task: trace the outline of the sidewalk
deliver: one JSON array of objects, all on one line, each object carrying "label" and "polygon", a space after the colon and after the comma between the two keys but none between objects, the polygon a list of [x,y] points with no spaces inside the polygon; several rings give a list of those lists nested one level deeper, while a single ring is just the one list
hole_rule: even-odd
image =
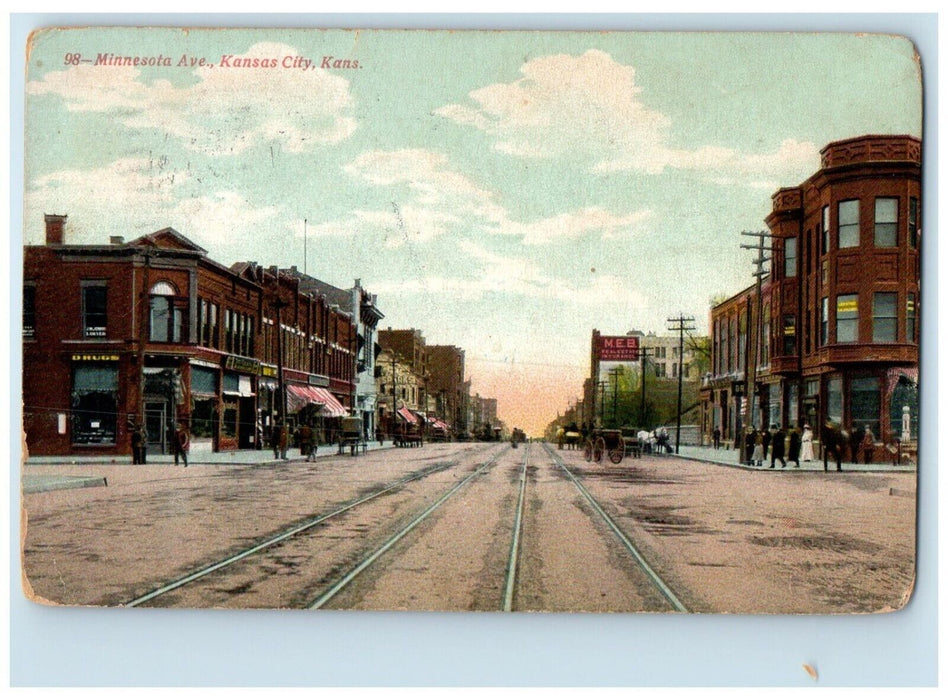
[{"label": "sidewalk", "polygon": [[[292,461],[305,461],[298,448],[287,448],[287,460],[274,458],[272,449],[268,448],[259,450],[248,449],[228,452],[195,451],[188,454],[188,466],[196,465],[231,464],[260,465],[277,464]],[[79,465],[126,464],[133,467],[131,455],[123,456],[92,456],[59,455],[55,456],[40,456],[30,457],[26,460],[25,467],[37,465]],[[146,457],[146,464],[174,464],[173,454],[157,454],[149,453]],[[321,458],[338,455],[338,444],[324,444],[318,446],[316,457]],[[393,442],[387,441],[381,445],[376,440],[367,443],[367,451],[393,448]],[[347,449],[345,456],[350,455]]]},{"label": "sidewalk", "polygon": [[[747,470],[770,471],[770,459],[764,460],[762,466],[753,466],[740,463],[738,450],[721,447],[717,450],[709,446],[692,446],[680,445],[678,457],[698,461],[739,468]],[[894,465],[890,463],[855,464],[843,461],[841,466],[843,472],[916,472],[916,464],[910,464]],[[773,471],[823,471],[823,462],[822,458],[809,462],[800,462],[799,469],[788,462],[786,468],[782,469],[778,460]],[[827,469],[833,472],[837,471],[835,463],[832,459],[828,461]]]}]

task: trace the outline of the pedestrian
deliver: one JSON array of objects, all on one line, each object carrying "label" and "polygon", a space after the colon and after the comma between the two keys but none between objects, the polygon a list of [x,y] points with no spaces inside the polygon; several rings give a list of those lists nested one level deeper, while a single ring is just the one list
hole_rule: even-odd
[{"label": "pedestrian", "polygon": [[274,459],[279,459],[280,455],[280,442],[281,426],[279,421],[275,421],[271,426],[270,435],[270,444],[274,455]]},{"label": "pedestrian", "polygon": [[781,461],[781,469],[786,467],[785,453],[786,447],[786,434],[781,426],[777,426],[773,438],[771,450],[771,461],[770,468],[773,469],[777,460]]},{"label": "pedestrian", "polygon": [[141,423],[135,422],[131,437],[131,441],[133,457],[133,464],[146,464],[146,436],[145,431]]},{"label": "pedestrian", "polygon": [[305,457],[305,462],[313,461],[315,452],[313,448],[314,444],[314,437],[312,427],[307,423],[303,423],[300,427],[298,433],[301,456]]},{"label": "pedestrian", "polygon": [[756,432],[754,439],[754,448],[752,456],[753,466],[762,466],[764,458],[764,450],[765,440],[764,436],[768,436],[770,434],[766,431]]},{"label": "pedestrian", "polygon": [[721,432],[720,428],[716,427],[713,431],[713,445],[715,450],[719,449],[720,445]]},{"label": "pedestrian", "polygon": [[791,431],[789,435],[788,456],[788,461],[793,462],[795,468],[800,468],[800,463],[801,441],[802,443],[801,433],[799,426],[795,426]]},{"label": "pedestrian", "polygon": [[763,432],[762,441],[763,449],[762,460],[766,460],[768,456],[769,452],[770,445],[773,439],[773,435],[771,431],[777,427],[775,425],[771,425],[769,430],[761,431]]},{"label": "pedestrian", "polygon": [[869,426],[867,425],[861,442],[863,451],[864,464],[869,464],[873,461],[875,446],[875,437]]},{"label": "pedestrian", "polygon": [[808,462],[813,461],[814,457],[813,444],[813,434],[811,426],[805,423],[801,440],[802,445],[800,458],[804,462]]},{"label": "pedestrian", "polygon": [[174,455],[174,462],[177,466],[180,458],[183,462],[184,467],[188,468],[189,433],[183,422],[179,422],[176,429],[173,431],[172,440],[172,444]]},{"label": "pedestrian", "polygon": [[837,468],[836,470],[841,472],[841,448],[842,438],[841,431],[830,421],[826,421],[823,426],[820,437],[822,445],[824,467],[824,471],[828,471],[828,457],[831,452],[834,456]]},{"label": "pedestrian", "polygon": [[861,427],[853,427],[852,431],[849,438],[850,461],[855,464],[858,463],[858,452],[862,444],[864,433],[864,429]]},{"label": "pedestrian", "polygon": [[757,431],[755,426],[751,426],[747,431],[744,437],[744,454],[743,463],[749,465],[753,466],[753,452],[756,445]]}]

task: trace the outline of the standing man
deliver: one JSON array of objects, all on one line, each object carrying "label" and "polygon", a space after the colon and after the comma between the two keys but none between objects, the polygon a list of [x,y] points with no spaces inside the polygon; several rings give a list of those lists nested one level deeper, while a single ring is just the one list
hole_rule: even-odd
[{"label": "standing man", "polygon": [[869,425],[865,426],[865,427],[862,439],[863,458],[865,464],[869,464],[873,461],[875,446],[875,437]]},{"label": "standing man", "polygon": [[719,449],[720,445],[721,431],[719,427],[715,427],[712,434],[713,438],[713,445],[715,450]]},{"label": "standing man", "polygon": [[823,452],[824,471],[828,471],[828,456],[831,451],[836,461],[837,471],[841,471],[841,435],[835,425],[830,421],[826,421],[821,430],[821,440]]},{"label": "standing man", "polygon": [[791,431],[789,435],[788,458],[789,461],[794,463],[795,468],[800,468],[801,434],[799,426],[795,426]]},{"label": "standing man", "polygon": [[775,433],[773,435],[773,439],[771,455],[771,463],[770,468],[774,468],[776,460],[781,461],[781,469],[786,467],[785,453],[786,447],[786,434],[782,427],[778,426]]},{"label": "standing man", "polygon": [[299,429],[299,435],[301,455],[305,457],[305,461],[308,462],[312,461],[313,457],[313,431],[311,426],[307,423],[303,423]]},{"label": "standing man", "polygon": [[172,440],[172,444],[174,452],[174,464],[178,465],[180,456],[186,469],[188,465],[189,433],[183,422],[179,422],[173,433]]},{"label": "standing man", "polygon": [[771,443],[773,439],[773,435],[770,431],[775,429],[777,427],[775,425],[771,425],[769,430],[762,430],[763,434],[761,439],[763,449],[762,460],[766,461]]},{"label": "standing man", "polygon": [[133,464],[146,464],[146,437],[144,429],[141,423],[136,422],[133,428],[131,437],[131,441],[133,456]]}]

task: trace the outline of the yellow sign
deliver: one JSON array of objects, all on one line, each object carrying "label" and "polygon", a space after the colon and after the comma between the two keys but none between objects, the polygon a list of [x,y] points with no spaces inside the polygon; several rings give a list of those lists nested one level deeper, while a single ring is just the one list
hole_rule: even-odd
[{"label": "yellow sign", "polygon": [[75,354],[71,356],[73,361],[96,362],[100,362],[104,361],[115,362],[119,361],[120,356],[116,354]]}]

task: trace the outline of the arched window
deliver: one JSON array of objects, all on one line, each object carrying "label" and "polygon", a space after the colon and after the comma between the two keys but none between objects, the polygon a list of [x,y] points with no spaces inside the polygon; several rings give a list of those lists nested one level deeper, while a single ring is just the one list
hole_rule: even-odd
[{"label": "arched window", "polygon": [[150,311],[149,315],[150,327],[149,338],[151,342],[182,342],[184,319],[183,308],[175,308],[175,299],[177,292],[174,286],[167,282],[162,281],[154,284],[150,291]]}]

